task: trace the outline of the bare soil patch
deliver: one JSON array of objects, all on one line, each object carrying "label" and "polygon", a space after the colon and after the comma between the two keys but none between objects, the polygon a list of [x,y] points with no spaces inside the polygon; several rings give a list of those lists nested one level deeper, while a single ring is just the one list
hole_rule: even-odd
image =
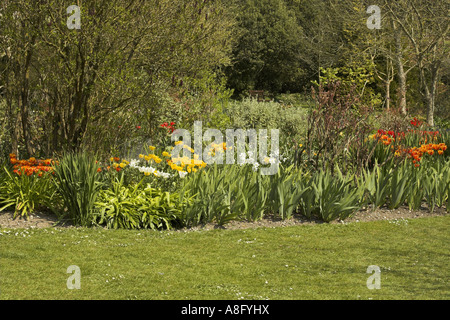
[{"label": "bare soil patch", "polygon": [[46,213],[40,212],[30,215],[28,219],[22,217],[18,217],[14,218],[13,212],[0,212],[0,228],[9,228],[14,229],[19,228],[23,229],[62,227],[69,227],[74,226],[69,222],[58,222],[58,218],[53,214]]},{"label": "bare soil patch", "polygon": [[[394,210],[386,208],[382,208],[375,210],[368,209],[359,211],[355,215],[344,220],[338,220],[330,222],[330,224],[339,224],[361,222],[381,220],[400,220],[420,218],[436,216],[444,216],[449,214],[445,208],[435,208],[434,212],[430,212],[427,207],[422,207],[420,210],[412,211],[407,207],[401,207]],[[213,223],[197,226],[189,229],[185,228],[177,231],[183,232],[190,231],[220,229],[225,229],[229,230],[268,227],[282,227],[300,225],[306,225],[321,224],[325,222],[318,220],[309,220],[301,215],[297,214],[288,220],[283,220],[269,216],[264,219],[255,222],[243,221],[232,221],[223,226],[219,226]],[[75,227],[68,221],[58,222],[57,216],[47,213],[37,213],[30,216],[28,220],[20,217],[13,218],[13,212],[2,212],[0,215],[0,228],[21,228],[25,229],[32,228],[50,228],[54,227],[63,228]]]}]

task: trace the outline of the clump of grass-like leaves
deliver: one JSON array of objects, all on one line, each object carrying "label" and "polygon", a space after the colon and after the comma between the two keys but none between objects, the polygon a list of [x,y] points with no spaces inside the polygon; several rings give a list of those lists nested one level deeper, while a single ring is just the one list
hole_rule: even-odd
[{"label": "clump of grass-like leaves", "polygon": [[94,157],[85,153],[68,153],[63,156],[58,165],[55,166],[55,180],[58,192],[62,196],[66,210],[66,214],[71,219],[74,224],[84,226],[90,226],[93,221],[93,209],[101,184],[98,179],[98,168]]},{"label": "clump of grass-like leaves", "polygon": [[1,177],[0,192],[0,212],[8,208],[13,208],[14,212],[14,219],[18,216],[28,219],[30,214],[31,214],[36,210],[52,210],[57,202],[55,192],[55,188],[51,180],[51,176],[47,173],[43,176],[20,174],[11,173],[6,167],[4,167],[0,176]]}]

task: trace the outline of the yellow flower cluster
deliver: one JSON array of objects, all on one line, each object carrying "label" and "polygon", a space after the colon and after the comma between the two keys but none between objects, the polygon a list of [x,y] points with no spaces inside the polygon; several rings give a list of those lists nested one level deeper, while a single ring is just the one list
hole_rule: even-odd
[{"label": "yellow flower cluster", "polygon": [[[152,153],[151,153],[147,155],[140,154],[139,157],[141,159],[145,159],[143,160],[150,162],[148,161],[153,161],[158,164],[161,163],[162,159],[156,155]],[[149,146],[149,148],[152,152],[153,151],[157,148],[153,146]]]},{"label": "yellow flower cluster", "polygon": [[198,155],[194,155],[194,159],[190,159],[189,157],[183,157],[175,158],[171,160],[168,161],[168,165],[174,170],[181,172],[189,172],[187,173],[196,172],[198,169],[206,167],[206,163],[202,161],[196,160],[198,159]]},{"label": "yellow flower cluster", "polygon": [[[120,158],[117,157],[113,157],[109,159],[112,163],[111,166],[119,172],[122,169],[129,165],[129,163],[128,161],[123,159],[120,163]],[[109,165],[108,168],[109,170]]]},{"label": "yellow flower cluster", "polygon": [[[183,149],[187,150],[193,154],[193,160],[189,157],[180,157],[171,159],[172,155],[167,151],[164,151],[160,154],[167,159],[164,160],[171,169],[179,172],[181,175],[197,171],[202,168],[206,167],[206,163],[199,160],[199,155],[195,154],[195,150],[186,145],[183,145],[183,141],[177,141],[174,145],[182,145]],[[149,155],[140,154],[138,158],[148,161],[153,161],[157,164],[161,163],[163,159],[162,159],[153,153],[147,154]],[[150,151],[154,151],[156,148],[152,146],[149,146]],[[173,150],[173,147],[170,148]]]}]

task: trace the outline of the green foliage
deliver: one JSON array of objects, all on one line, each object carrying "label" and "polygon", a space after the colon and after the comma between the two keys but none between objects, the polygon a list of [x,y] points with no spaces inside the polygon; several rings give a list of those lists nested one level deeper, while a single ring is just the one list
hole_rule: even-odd
[{"label": "green foliage", "polygon": [[308,109],[314,104],[314,102],[310,96],[305,94],[297,93],[283,93],[278,95],[276,95],[274,100],[280,103],[285,106],[296,107],[302,107]]},{"label": "green foliage", "polygon": [[[319,82],[325,85],[332,83],[339,82],[346,91],[344,92],[349,92],[352,87],[361,96],[361,102],[378,108],[381,104],[381,95],[376,93],[373,88],[375,81],[375,74],[374,70],[375,66],[372,62],[366,65],[360,66],[348,66],[332,68],[320,68],[321,73]],[[315,85],[319,85],[316,81]]]},{"label": "green foliage", "polygon": [[59,163],[54,167],[55,175],[55,182],[57,190],[63,199],[65,207],[67,210],[66,214],[76,225],[89,226],[93,223],[93,210],[96,199],[101,186],[97,170],[98,168],[95,158],[85,153],[68,153],[63,156]]},{"label": "green foliage", "polygon": [[227,107],[233,91],[226,87],[226,78],[218,72],[214,73],[205,71],[196,75],[196,77],[186,75],[183,79],[183,85],[179,90],[180,92],[174,94],[178,103],[176,111],[174,112],[179,121],[179,126],[184,128],[192,126],[195,121],[203,121],[209,128],[224,129],[230,125],[230,118],[223,112]]},{"label": "green foliage", "polygon": [[353,185],[353,176],[344,176],[338,168],[335,175],[329,170],[319,170],[313,174],[309,181],[305,182],[304,188],[311,189],[303,194],[300,201],[301,207],[301,213],[308,218],[314,217],[326,222],[329,222],[336,219],[344,219],[350,216],[361,208],[363,204],[361,203],[362,193],[364,190]]},{"label": "green foliage", "polygon": [[226,166],[220,167],[216,165],[208,170],[190,176],[185,180],[182,193],[194,197],[191,206],[186,209],[184,218],[187,225],[194,225],[202,223],[215,222],[222,225],[234,219],[245,219],[249,221],[259,220],[269,214],[284,220],[291,218],[298,210],[308,218],[314,217],[328,222],[339,218],[343,220],[361,207],[362,190],[352,185],[353,177],[344,177],[340,171],[334,176],[329,172],[320,171],[308,179],[309,174],[297,169],[292,165],[286,168],[280,165],[278,173],[272,176],[262,176],[257,172],[253,171],[250,166]]},{"label": "green foliage", "polygon": [[215,222],[222,225],[234,219],[244,219],[248,221],[256,221],[262,219],[265,215],[270,213],[283,219],[289,219],[296,211],[300,197],[304,190],[297,180],[301,177],[300,173],[296,172],[292,166],[286,169],[281,167],[276,175],[270,176],[263,176],[248,165],[238,166],[227,165],[221,166],[215,165],[212,167],[187,177],[183,185],[183,193],[194,196],[192,204],[186,211],[184,218],[187,225],[195,225],[201,223]]},{"label": "green foliage", "polygon": [[4,171],[0,175],[1,180],[0,187],[0,211],[12,207],[14,211],[14,218],[18,216],[28,219],[31,214],[38,210],[52,210],[56,209],[59,201],[58,195],[56,193],[56,189],[52,181],[51,175],[47,173],[40,177],[36,175],[31,175],[29,176],[23,173],[21,175],[13,174],[5,167],[3,167]]},{"label": "green foliage", "polygon": [[[48,155],[66,150],[116,151],[127,143],[140,139],[158,139],[156,132],[161,121],[179,121],[163,118],[176,109],[171,93],[186,90],[182,82],[204,81],[204,75],[218,73],[221,67],[229,65],[234,26],[233,18],[220,1],[181,1],[161,0],[137,1],[89,1],[80,5],[82,25],[80,29],[72,30],[67,27],[67,5],[54,0],[34,4],[22,0],[1,4],[0,48],[5,48],[0,54],[0,114],[7,113],[7,127],[17,143],[26,144],[28,153],[32,153],[34,148]],[[196,85],[198,97],[211,93]],[[19,113],[23,122],[17,120]]]},{"label": "green foliage", "polygon": [[112,188],[100,191],[98,198],[95,204],[95,221],[100,225],[106,225],[107,228],[142,229],[140,228],[159,229],[170,229],[175,226],[181,226],[180,216],[186,203],[186,199],[182,200],[177,193],[171,193],[153,188],[148,184],[143,188],[141,188],[141,183],[131,186],[124,186],[122,180],[118,180],[112,183]]},{"label": "green foliage", "polygon": [[381,167],[376,163],[375,167],[372,170],[368,169],[364,170],[360,181],[362,181],[362,187],[364,188],[366,197],[368,201],[372,206],[374,208],[378,208],[382,206],[386,203],[390,190],[389,191],[390,174],[390,170],[388,170],[388,166]]},{"label": "green foliage", "polygon": [[[444,205],[450,196],[450,160],[447,159],[446,161],[436,161],[429,163],[422,164],[421,168],[423,167],[426,169],[421,171],[422,175],[418,177],[422,182],[423,193],[430,211],[433,212],[436,206],[441,207]],[[447,202],[447,210],[450,210],[450,209]]]},{"label": "green foliage", "polygon": [[296,106],[287,106],[274,102],[257,102],[257,100],[248,98],[241,101],[231,101],[226,111],[234,128],[251,129],[267,129],[270,133],[270,129],[280,129],[280,137],[286,140],[294,140],[299,141],[306,132],[306,128],[305,123],[307,111],[303,108]]},{"label": "green foliage", "polygon": [[391,176],[389,188],[390,192],[389,191],[390,200],[388,205],[389,209],[396,209],[405,203],[410,189],[412,185],[411,182],[412,177],[411,171],[416,168],[409,163],[403,162],[400,166],[396,167],[391,173]]},{"label": "green foliage", "polygon": [[306,192],[311,192],[310,187],[305,185],[302,180],[303,178],[303,171],[295,169],[294,164],[287,168],[280,167],[277,174],[269,177],[269,208],[275,215],[279,215],[281,219],[290,219],[297,210],[299,206],[300,200],[305,193]]},{"label": "green foliage", "polygon": [[232,203],[236,197],[238,179],[237,178],[237,167],[225,167],[222,171],[216,164],[206,170],[202,170],[188,176],[185,180],[181,189],[181,193],[183,197],[193,197],[193,202],[185,210],[183,216],[184,223],[188,226],[196,225],[203,223],[215,222],[220,225],[223,225],[239,216],[239,212],[233,211]]},{"label": "green foliage", "polygon": [[430,212],[433,212],[436,206],[443,207],[448,200],[450,185],[450,160],[435,159],[431,160],[423,159],[419,167],[415,167],[410,161],[404,161],[397,165],[386,165],[382,167],[377,164],[372,170],[367,169],[359,179],[359,186],[365,190],[364,198],[367,203],[371,204],[373,208],[378,208],[385,205],[390,209],[396,209],[403,205],[407,204],[410,210],[419,210],[425,202]]},{"label": "green foliage", "polygon": [[229,86],[239,93],[246,94],[248,89],[262,89],[273,92],[278,92],[288,90],[298,92],[301,88],[301,80],[304,76],[303,63],[301,56],[302,37],[303,33],[301,28],[297,23],[294,12],[288,8],[284,0],[261,0],[257,1],[251,0],[240,1],[232,0],[230,7],[234,8],[233,12],[239,26],[237,43],[233,51],[233,66],[226,69]]}]

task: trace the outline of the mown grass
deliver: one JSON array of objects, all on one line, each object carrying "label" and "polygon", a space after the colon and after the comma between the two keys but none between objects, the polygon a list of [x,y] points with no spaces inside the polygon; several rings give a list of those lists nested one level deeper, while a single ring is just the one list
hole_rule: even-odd
[{"label": "mown grass", "polygon": [[[0,299],[145,299],[168,300],[225,299],[229,300],[256,299],[286,300],[317,299],[449,299],[449,216],[408,220],[364,222],[338,225],[332,224],[239,230],[221,230],[186,232],[167,231],[163,232],[92,229],[87,228],[26,230],[2,229],[0,237]],[[378,265],[381,270],[381,290],[368,290],[366,283],[369,276],[366,272],[368,265]],[[81,269],[81,289],[69,290],[66,285],[69,275],[66,268],[75,264]]]}]

